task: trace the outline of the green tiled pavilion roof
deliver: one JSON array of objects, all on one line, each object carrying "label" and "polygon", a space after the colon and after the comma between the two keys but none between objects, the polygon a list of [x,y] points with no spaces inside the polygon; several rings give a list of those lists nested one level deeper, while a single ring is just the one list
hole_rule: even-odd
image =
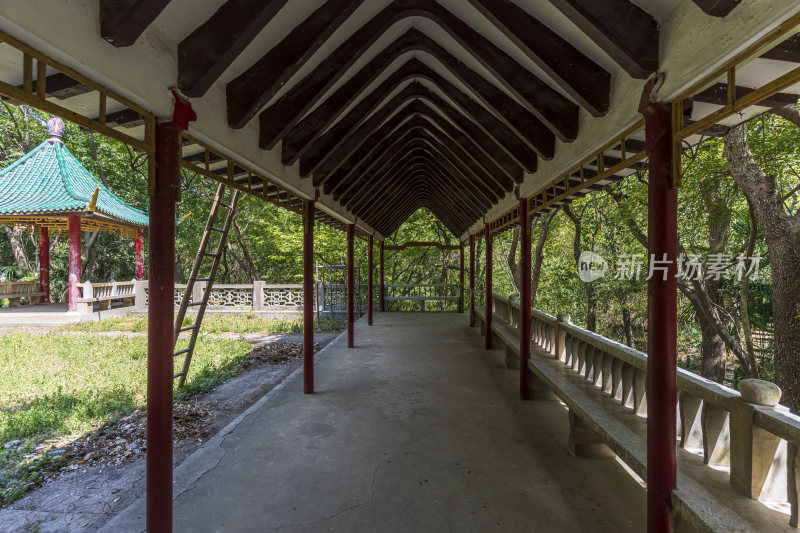
[{"label": "green tiled pavilion roof", "polygon": [[132,207],[125,203],[91,175],[87,169],[74,157],[60,140],[51,138],[45,141],[21,158],[0,172],[0,215],[25,215],[54,213],[74,211],[85,212],[98,186],[100,187],[95,211],[134,226],[148,226],[148,213]]}]

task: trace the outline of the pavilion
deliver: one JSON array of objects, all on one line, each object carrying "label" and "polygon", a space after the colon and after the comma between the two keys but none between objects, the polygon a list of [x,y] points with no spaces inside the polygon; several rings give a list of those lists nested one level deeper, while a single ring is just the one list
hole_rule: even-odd
[{"label": "pavilion", "polygon": [[148,224],[148,214],[125,203],[100,182],[76,159],[63,143],[64,124],[59,118],[50,118],[47,123],[49,138],[21,158],[0,171],[0,224],[30,227],[39,230],[39,279],[42,304],[50,301],[50,237],[53,232],[67,234],[69,250],[68,311],[76,311],[81,279],[81,231],[104,231],[135,239],[135,279],[144,279],[144,229]]},{"label": "pavilion", "polygon": [[[304,393],[314,393],[313,312],[313,255],[315,219],[348,230],[348,346],[356,354],[353,312],[353,241],[357,236],[368,241],[371,288],[372,242],[383,243],[417,208],[428,207],[470,252],[470,318],[482,313],[486,349],[498,341],[493,332],[515,330],[519,363],[519,400],[535,399],[542,384],[566,383],[558,396],[570,409],[570,427],[582,436],[597,434],[647,482],[647,531],[671,532],[681,517],[694,516],[695,531],[711,531],[719,502],[696,497],[679,461],[677,411],[681,416],[681,448],[692,440],[692,427],[702,426],[703,461],[693,471],[710,484],[705,495],[724,494],[731,506],[726,532],[758,499],[779,441],[788,442],[789,460],[782,463],[792,515],[782,528],[796,527],[800,510],[800,417],[746,403],[738,393],[677,370],[677,192],[681,182],[681,149],[778,106],[793,104],[800,91],[800,4],[795,0],[337,0],[318,1],[166,0],[32,0],[0,4],[0,93],[126,143],[149,157],[150,241],[146,524],[149,532],[173,530],[172,426],[175,209],[181,167],[304,216]],[[516,306],[492,293],[492,237],[517,225],[521,234],[521,302],[530,301],[530,221],[548,210],[644,169],[648,169],[648,255],[668,261],[666,276],[648,281],[648,353],[644,355],[525,306]],[[486,240],[485,304],[476,306],[474,243]],[[729,462],[730,475],[710,467],[716,460]],[[729,436],[730,454],[714,451]],[[614,423],[621,410],[631,426]],[[328,398],[313,395],[302,406]]]}]

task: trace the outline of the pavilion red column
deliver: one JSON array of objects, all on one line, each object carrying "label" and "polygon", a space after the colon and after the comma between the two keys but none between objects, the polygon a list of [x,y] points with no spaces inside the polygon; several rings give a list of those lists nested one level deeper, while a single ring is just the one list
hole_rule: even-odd
[{"label": "pavilion red column", "polygon": [[492,237],[488,224],[485,225],[486,255],[486,263],[485,268],[486,272],[485,293],[485,349],[490,350],[492,347],[492,334],[491,330],[493,310],[492,283]]},{"label": "pavilion red column", "polygon": [[384,313],[385,309],[385,298],[384,275],[384,241],[381,241],[380,245],[379,254],[379,281],[380,285],[379,290],[379,311]]},{"label": "pavilion red column", "polygon": [[307,200],[305,204],[304,225],[303,258],[303,340],[304,394],[314,393],[314,270],[313,255],[314,241],[315,200]]},{"label": "pavilion red column", "polygon": [[474,326],[475,294],[474,296],[475,286],[475,268],[476,264],[475,257],[474,235],[470,235],[469,239],[470,255],[470,271],[469,278],[470,300],[470,327]]},{"label": "pavilion red column", "polygon": [[368,285],[367,290],[367,309],[368,325],[373,325],[373,236],[368,236],[368,268],[367,281]]},{"label": "pavilion red column", "polygon": [[347,258],[346,262],[347,274],[347,278],[346,282],[347,286],[346,308],[347,322],[347,347],[351,349],[354,345],[354,290],[355,292],[354,280],[354,224],[347,224]]},{"label": "pavilion red column", "polygon": [[520,398],[527,401],[530,397],[530,387],[528,363],[531,352],[531,251],[530,222],[528,218],[527,199],[521,198],[519,207],[520,225],[520,265],[521,269],[520,276],[520,357]]},{"label": "pavilion red column", "polygon": [[649,533],[673,532],[673,512],[670,495],[676,487],[676,388],[677,344],[677,190],[673,176],[671,107],[667,104],[652,102],[649,98],[656,78],[646,84],[639,109],[645,120],[646,147],[649,157],[648,218],[648,250],[652,264],[666,267],[665,275],[656,268],[648,284],[647,452],[647,528]]},{"label": "pavilion red column", "polygon": [[149,282],[147,408],[146,520],[148,532],[172,532],[172,468],[173,365],[173,339],[175,231],[176,195],[179,185],[179,135],[183,128],[172,122],[158,124],[156,131],[156,169],[154,194],[150,199],[149,225],[151,229],[149,243]]},{"label": "pavilion red column", "polygon": [[144,280],[144,228],[138,228],[137,236],[134,242],[135,252],[135,280]]},{"label": "pavilion red column", "polygon": [[463,242],[460,242],[459,272],[459,291],[460,289],[458,304],[458,312],[463,314],[464,302],[464,246]]},{"label": "pavilion red column", "polygon": [[49,281],[50,275],[50,255],[49,250],[50,246],[49,233],[49,227],[42,226],[40,229],[39,242],[39,274],[40,286],[39,291],[45,293],[40,299],[39,303],[50,303],[50,285]]},{"label": "pavilion red column", "polygon": [[68,305],[68,311],[77,311],[77,300],[80,296],[80,291],[78,285],[81,279],[81,221],[80,217],[70,212],[68,215]]}]

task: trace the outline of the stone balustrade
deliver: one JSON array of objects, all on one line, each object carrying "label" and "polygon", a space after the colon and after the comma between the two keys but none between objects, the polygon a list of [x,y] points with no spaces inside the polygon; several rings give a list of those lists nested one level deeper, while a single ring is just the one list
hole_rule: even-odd
[{"label": "stone balustrade", "polygon": [[97,303],[100,310],[106,310],[111,309],[112,301],[120,301],[124,305],[133,305],[135,298],[135,286],[137,282],[134,280],[122,282],[112,281],[108,282],[94,283],[88,281],[77,285],[81,296],[76,300],[78,313],[88,314],[93,312],[95,303]]},{"label": "stone balustrade", "polygon": [[16,307],[20,305],[22,300],[30,304],[38,303],[41,297],[46,295],[44,292],[40,292],[40,283],[38,279],[30,281],[4,281],[0,282],[0,300],[5,299],[9,299],[9,306]]},{"label": "stone balustrade", "polygon": [[388,310],[392,310],[392,302],[420,302],[421,310],[425,312],[425,302],[430,301],[442,303],[451,301],[462,303],[462,298],[461,289],[459,284],[387,284],[384,285],[385,289],[385,295],[384,299],[388,306]]},{"label": "stone balustrade", "polygon": [[[679,368],[677,377],[678,405],[676,413],[680,448],[685,452],[703,458],[699,469],[679,456],[679,482],[673,498],[678,519],[712,522],[716,514],[723,515],[717,508],[703,509],[703,505],[688,500],[697,498],[693,488],[700,486],[713,487],[711,480],[726,475],[733,493],[765,503],[771,508],[784,509],[791,515],[785,519],[793,528],[798,526],[798,489],[800,482],[800,418],[784,406],[758,405],[744,401],[738,391]],[[534,370],[542,354],[558,361],[571,371],[572,378],[599,392],[609,412],[619,413],[620,408],[641,420],[640,425],[645,428],[647,413],[647,354],[572,324],[568,315],[552,316],[532,308],[531,312],[532,350],[532,396],[538,397],[536,389],[547,388]],[[495,318],[518,330],[520,318],[519,303],[494,292],[492,305]],[[622,439],[618,441],[612,439],[614,450],[639,476],[646,480],[646,468],[641,450],[627,450]]]}]

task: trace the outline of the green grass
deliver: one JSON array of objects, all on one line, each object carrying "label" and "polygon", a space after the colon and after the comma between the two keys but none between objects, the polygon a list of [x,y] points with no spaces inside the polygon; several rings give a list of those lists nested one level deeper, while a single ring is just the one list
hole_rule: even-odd
[{"label": "green grass", "polygon": [[[147,332],[147,316],[129,316],[95,322],[86,322],[62,327],[44,334],[14,333],[0,335],[0,445],[15,440],[23,441],[19,447],[7,449],[0,446],[0,506],[10,503],[38,484],[47,472],[54,472],[64,465],[66,458],[55,458],[40,454],[37,458],[27,458],[39,444],[56,445],[76,439],[106,422],[120,417],[146,404],[147,336],[123,336],[95,335],[101,332]],[[239,373],[251,348],[250,343],[239,335],[249,333],[302,333],[302,321],[267,319],[235,315],[210,315],[204,320],[187,383],[174,394],[178,401],[208,390]],[[323,320],[315,328],[317,332],[339,332],[344,326],[341,321]],[[234,334],[234,338],[219,338],[219,334]],[[182,365],[183,359],[179,357],[175,366]],[[185,341],[180,341],[178,349],[185,347]]]},{"label": "green grass", "polygon": [[[19,440],[23,443],[16,449],[0,449],[0,503],[5,504],[15,499],[40,481],[44,472],[62,466],[58,460],[46,456],[33,460],[23,457],[34,451],[36,445],[44,441],[55,443],[76,438],[109,421],[128,413],[146,403],[146,365],[147,337],[102,337],[91,335],[79,336],[54,333],[33,336],[22,333],[0,335],[3,348],[0,354],[0,443]],[[250,349],[250,344],[242,339],[224,339],[201,337],[197,345],[188,382],[178,395],[206,390],[233,374]]]},{"label": "green grass", "polygon": [[[302,333],[303,328],[302,319],[281,319],[261,318],[250,315],[225,315],[214,314],[205,316],[202,326],[202,331],[207,334],[236,333],[240,334],[261,333]],[[147,315],[131,315],[118,318],[113,318],[95,322],[83,322],[64,326],[61,330],[68,331],[95,332],[123,331],[130,332],[147,332]],[[345,327],[342,320],[323,319],[315,323],[315,332],[320,333],[332,333],[340,331]],[[189,317],[184,320],[185,325],[191,324]]]}]

